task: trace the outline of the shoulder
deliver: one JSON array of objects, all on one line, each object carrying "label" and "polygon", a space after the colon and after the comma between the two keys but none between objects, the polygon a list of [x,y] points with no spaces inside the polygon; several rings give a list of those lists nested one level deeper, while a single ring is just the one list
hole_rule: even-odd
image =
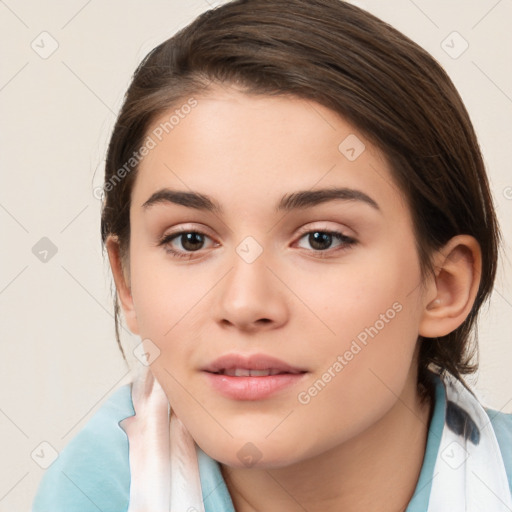
[{"label": "shoulder", "polygon": [[118,423],[134,413],[131,397],[131,384],[126,384],[115,391],[78,433],[63,449],[56,460],[46,471],[40,483],[33,504],[32,512],[70,512],[77,511],[84,512],[101,510],[105,512],[119,512],[127,509],[129,500],[130,472],[129,467],[127,435]]},{"label": "shoulder", "polygon": [[505,466],[511,491],[512,493],[512,414],[502,412],[487,408],[484,408],[491,421],[496,437],[498,441]]}]

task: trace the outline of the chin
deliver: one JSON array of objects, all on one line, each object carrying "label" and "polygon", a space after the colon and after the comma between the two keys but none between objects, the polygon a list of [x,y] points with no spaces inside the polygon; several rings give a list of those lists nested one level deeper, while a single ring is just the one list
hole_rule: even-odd
[{"label": "chin", "polygon": [[285,467],[298,462],[306,456],[302,451],[299,454],[297,448],[298,443],[291,443],[290,446],[284,446],[280,444],[271,443],[262,436],[261,440],[252,441],[237,439],[233,439],[228,442],[220,445],[216,442],[203,444],[197,443],[204,452],[220,463],[231,468],[248,469],[268,469]]}]

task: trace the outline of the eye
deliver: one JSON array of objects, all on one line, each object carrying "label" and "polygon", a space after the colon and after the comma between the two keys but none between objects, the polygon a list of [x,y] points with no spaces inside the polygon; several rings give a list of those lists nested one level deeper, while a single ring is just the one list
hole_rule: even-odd
[{"label": "eye", "polygon": [[[181,258],[190,259],[193,255],[193,253],[198,251],[203,248],[204,238],[210,238],[206,234],[196,230],[191,230],[183,229],[183,230],[164,236],[158,243],[159,246],[163,246],[168,253],[176,257]],[[177,250],[172,247],[172,243],[176,240],[181,241],[182,250]]]},{"label": "eye", "polygon": [[313,229],[303,233],[299,240],[306,239],[315,252],[327,252],[331,247],[334,241],[338,241],[339,243],[338,247],[332,250],[345,250],[358,242],[356,240],[341,233],[343,232],[319,229]]}]

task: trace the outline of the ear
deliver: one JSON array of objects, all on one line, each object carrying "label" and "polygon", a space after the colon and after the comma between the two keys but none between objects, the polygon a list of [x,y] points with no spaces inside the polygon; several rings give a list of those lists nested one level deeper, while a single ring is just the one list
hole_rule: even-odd
[{"label": "ear", "polygon": [[481,249],[475,238],[468,235],[459,235],[454,237],[441,249],[434,256],[435,277],[430,280],[425,294],[428,298],[420,321],[419,332],[421,336],[432,338],[439,337],[449,334],[462,324],[472,309],[479,288],[481,272]]},{"label": "ear", "polygon": [[120,252],[120,247],[117,237],[109,235],[105,243],[114,279],[118,297],[123,311],[126,322],[131,332],[135,334],[139,334],[138,323],[130,288],[129,269],[123,263]]}]

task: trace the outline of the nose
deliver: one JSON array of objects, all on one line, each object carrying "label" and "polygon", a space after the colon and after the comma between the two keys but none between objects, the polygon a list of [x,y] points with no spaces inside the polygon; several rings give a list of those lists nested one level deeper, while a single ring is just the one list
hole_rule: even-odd
[{"label": "nose", "polygon": [[277,276],[276,271],[268,266],[263,252],[256,260],[249,262],[237,254],[234,255],[232,268],[219,285],[218,300],[216,304],[218,320],[224,328],[235,328],[247,332],[274,329],[286,323],[288,316],[288,308],[286,286]]}]

